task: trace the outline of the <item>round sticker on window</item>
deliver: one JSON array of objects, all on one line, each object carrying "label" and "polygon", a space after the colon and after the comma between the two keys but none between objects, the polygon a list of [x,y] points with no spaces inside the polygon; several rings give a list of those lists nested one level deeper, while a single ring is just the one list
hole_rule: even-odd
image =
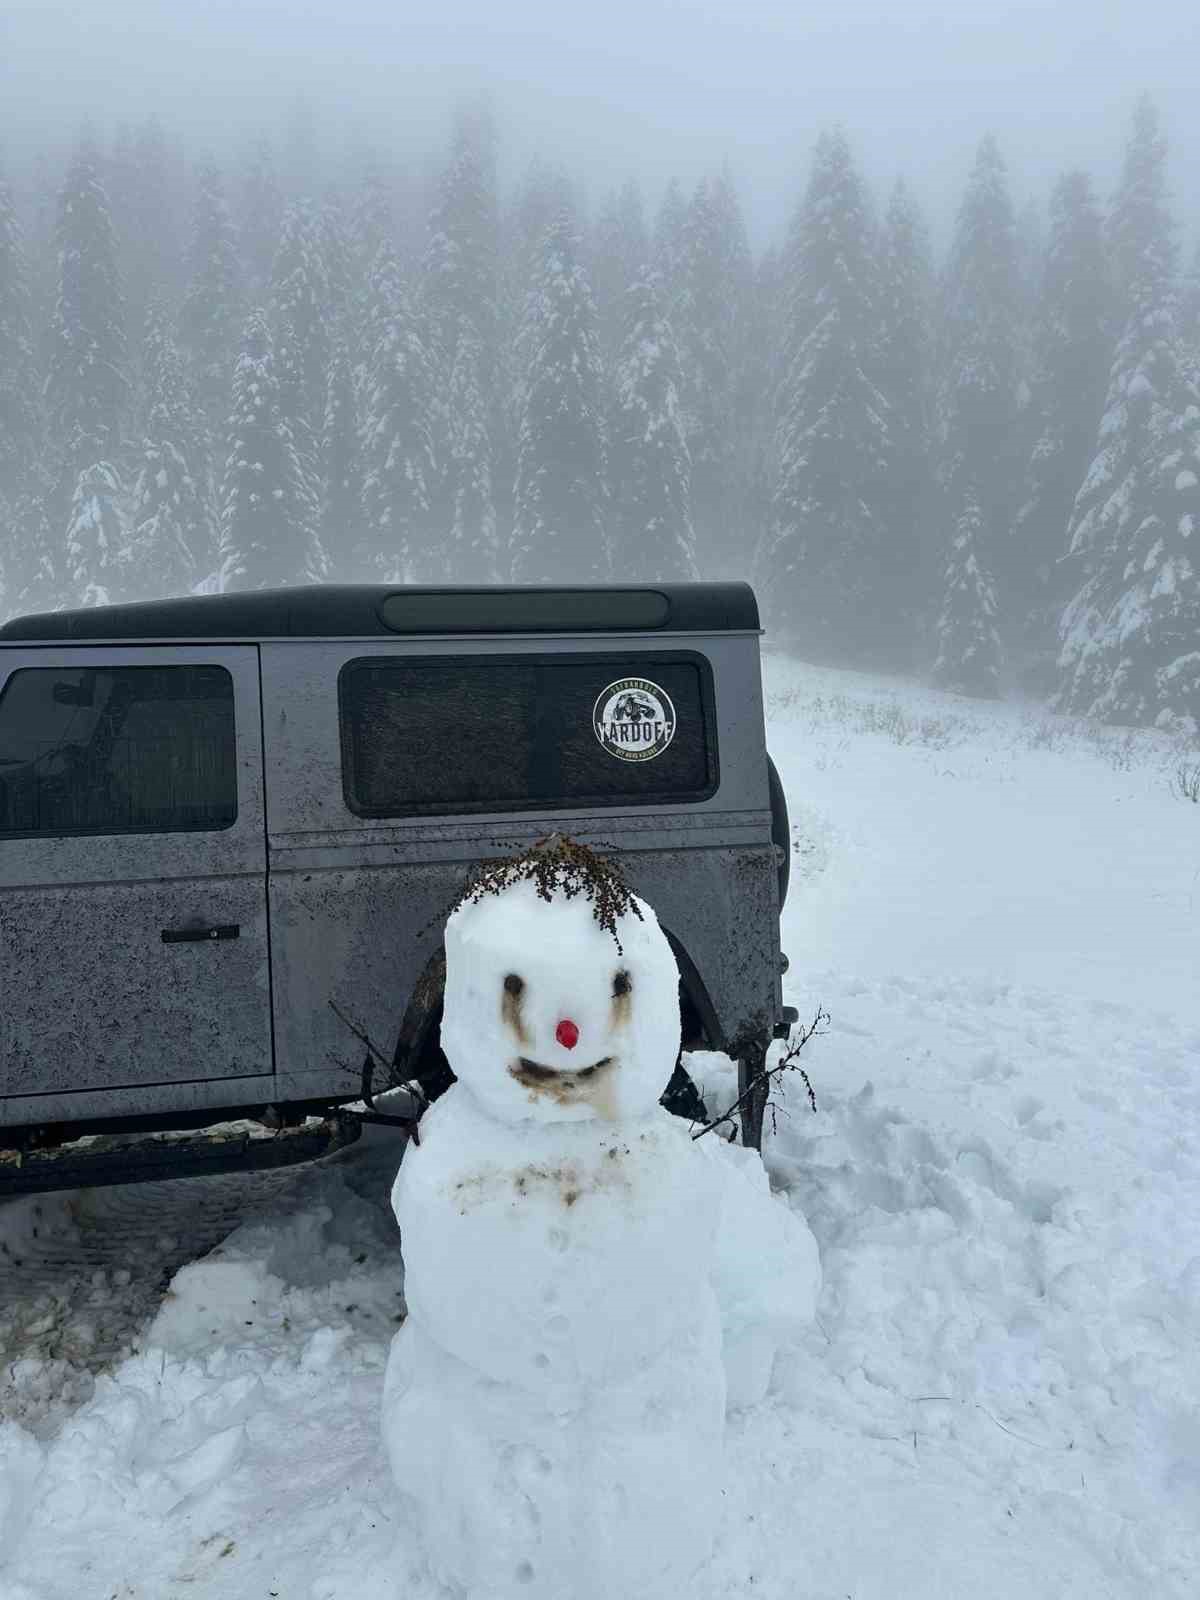
[{"label": "round sticker on window", "polygon": [[666,691],[652,681],[637,677],[629,677],[611,683],[598,695],[593,712],[594,730],[599,741],[610,754],[618,759],[635,762],[649,760],[661,754],[672,741],[675,731],[675,709]]}]

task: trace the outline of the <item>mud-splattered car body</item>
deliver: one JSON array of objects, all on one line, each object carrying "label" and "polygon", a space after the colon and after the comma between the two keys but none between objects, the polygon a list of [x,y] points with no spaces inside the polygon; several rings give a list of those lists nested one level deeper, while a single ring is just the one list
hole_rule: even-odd
[{"label": "mud-splattered car body", "polygon": [[[0,629],[0,1147],[97,1127],[202,1125],[236,1116],[282,1121],[361,1098],[367,1035],[392,1059],[397,1081],[436,1071],[441,921],[472,864],[558,830],[622,856],[632,886],[654,905],[680,956],[686,1038],[753,1061],[783,1024],[778,927],[788,824],[765,750],[756,600],[745,584],[643,588],[439,590],[335,586],[154,602],[18,619]],[[638,707],[637,747],[606,737],[617,704]]]}]

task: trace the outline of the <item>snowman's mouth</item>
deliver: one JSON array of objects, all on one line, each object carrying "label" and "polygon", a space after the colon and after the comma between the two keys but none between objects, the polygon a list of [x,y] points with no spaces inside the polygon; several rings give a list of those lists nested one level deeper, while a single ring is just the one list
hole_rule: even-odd
[{"label": "snowman's mouth", "polygon": [[538,1090],[553,1089],[559,1091],[590,1085],[610,1072],[617,1065],[613,1057],[606,1057],[587,1067],[573,1070],[560,1070],[520,1057],[517,1064],[509,1068],[510,1074],[519,1082],[531,1089]]}]

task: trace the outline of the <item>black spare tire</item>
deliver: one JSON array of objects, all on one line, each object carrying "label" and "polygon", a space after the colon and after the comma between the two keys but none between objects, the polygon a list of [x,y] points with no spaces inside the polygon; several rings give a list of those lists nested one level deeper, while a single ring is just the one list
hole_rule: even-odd
[{"label": "black spare tire", "polygon": [[790,879],[791,857],[790,825],[786,797],[778,770],[772,758],[768,754],[769,791],[772,820],[772,839],[778,850],[778,885],[779,903],[781,910],[786,901]]}]

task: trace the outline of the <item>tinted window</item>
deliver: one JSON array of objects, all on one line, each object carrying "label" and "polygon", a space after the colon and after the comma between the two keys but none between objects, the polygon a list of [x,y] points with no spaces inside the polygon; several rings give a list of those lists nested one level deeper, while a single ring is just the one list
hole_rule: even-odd
[{"label": "tinted window", "polygon": [[235,728],[232,678],[223,667],[206,666],[21,669],[10,676],[0,697],[0,833],[62,835],[221,829],[234,823],[237,814]]},{"label": "tinted window", "polygon": [[[657,804],[704,799],[716,789],[717,771],[708,665],[695,656],[643,655],[474,659],[422,658],[365,658],[346,664],[340,682],[345,792],[350,809],[367,816],[538,809],[561,805]],[[619,691],[608,699],[619,710],[603,730],[613,735],[606,745],[593,722],[603,691],[626,680],[650,684],[648,692]],[[667,703],[675,715],[667,742],[652,711]]]}]

